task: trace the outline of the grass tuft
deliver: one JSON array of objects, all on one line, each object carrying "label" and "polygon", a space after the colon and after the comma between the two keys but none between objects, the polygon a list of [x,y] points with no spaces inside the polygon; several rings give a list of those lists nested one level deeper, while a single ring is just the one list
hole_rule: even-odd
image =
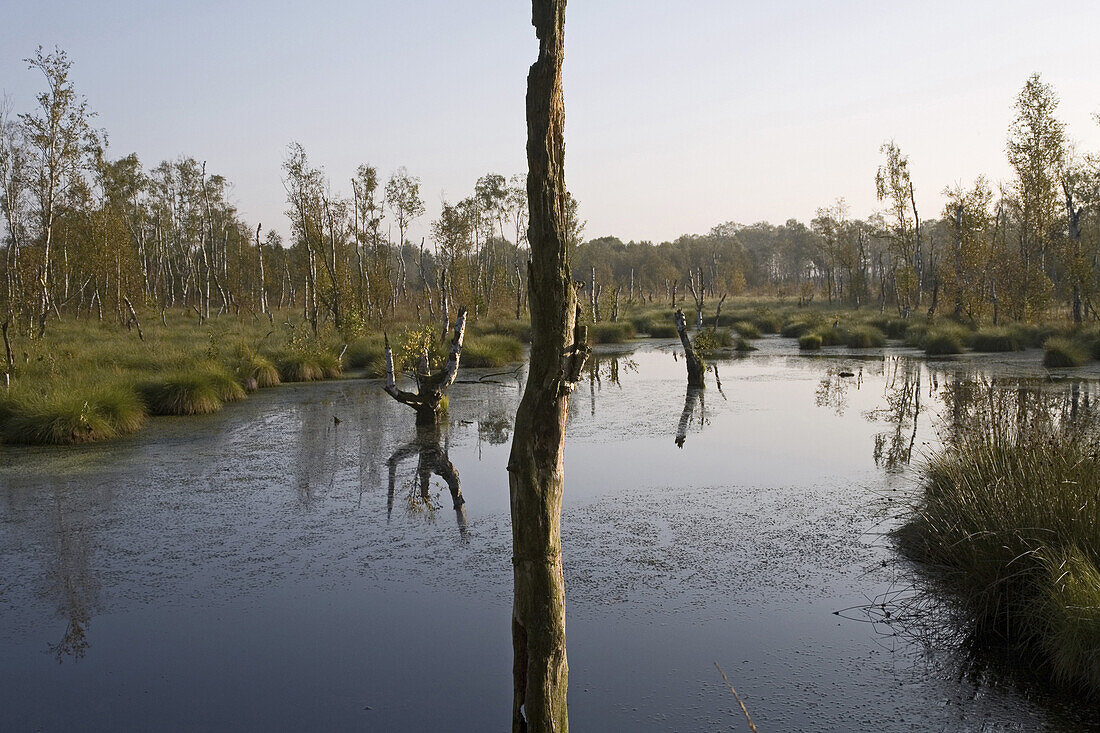
[{"label": "grass tuft", "polygon": [[483,367],[499,367],[522,360],[524,351],[523,344],[515,338],[504,334],[492,334],[470,338],[464,342],[460,360],[460,366],[476,368]]},{"label": "grass tuft", "polygon": [[1000,327],[991,327],[978,330],[972,337],[971,344],[974,351],[987,353],[1020,351],[1023,347],[1018,332],[1011,329]]},{"label": "grass tuft", "polygon": [[590,344],[612,344],[623,343],[633,338],[635,334],[633,325],[629,322],[608,322],[592,324],[588,328],[588,333]]},{"label": "grass tuft", "polygon": [[1077,367],[1085,365],[1089,360],[1090,356],[1089,352],[1075,341],[1065,337],[1053,336],[1044,343],[1044,352],[1043,365],[1050,368]]},{"label": "grass tuft", "polygon": [[818,333],[805,333],[798,337],[799,350],[818,350],[822,348],[823,341],[822,336]]}]

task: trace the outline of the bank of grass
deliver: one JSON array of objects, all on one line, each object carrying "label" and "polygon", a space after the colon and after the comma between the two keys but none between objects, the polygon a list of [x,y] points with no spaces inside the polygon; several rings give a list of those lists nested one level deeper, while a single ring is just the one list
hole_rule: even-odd
[{"label": "bank of grass", "polygon": [[634,327],[630,321],[621,321],[617,322],[604,322],[588,325],[588,341],[593,344],[613,344],[624,343],[635,337]]},{"label": "bank of grass", "polygon": [[989,353],[1018,351],[1024,348],[1022,339],[1017,331],[1004,327],[989,327],[980,329],[974,333],[971,339],[971,348],[977,352]]},{"label": "bank of grass", "polygon": [[243,399],[249,390],[278,385],[282,379],[276,366],[295,353],[308,353],[323,378],[339,375],[340,367],[336,354],[342,337],[335,333],[314,337],[307,328],[286,314],[273,321],[224,317],[199,324],[196,316],[177,313],[166,314],[165,324],[154,318],[143,319],[144,341],[117,324],[89,319],[52,321],[43,340],[15,334],[15,364],[11,371],[11,389],[0,391],[0,440],[10,443],[39,444],[85,443],[121,437],[140,429],[149,416],[206,414],[219,410],[225,403]]},{"label": "bank of grass", "polygon": [[1007,642],[1027,664],[1036,659],[1055,681],[1100,695],[1100,468],[1095,429],[1070,426],[1018,428],[1019,422],[1004,420],[985,429],[974,430],[933,458],[923,470],[922,488],[909,519],[895,534],[904,554],[926,565],[953,596],[978,632]]},{"label": "bank of grass", "polygon": [[471,338],[464,341],[463,347],[460,359],[460,367],[482,368],[487,367],[500,367],[523,360],[524,350],[523,344],[515,338],[504,334],[495,333]]},{"label": "bank of grass", "polygon": [[1043,345],[1044,350],[1043,365],[1050,368],[1077,367],[1085,365],[1090,359],[1091,355],[1088,348],[1077,340],[1069,337],[1059,336],[1051,336]]}]

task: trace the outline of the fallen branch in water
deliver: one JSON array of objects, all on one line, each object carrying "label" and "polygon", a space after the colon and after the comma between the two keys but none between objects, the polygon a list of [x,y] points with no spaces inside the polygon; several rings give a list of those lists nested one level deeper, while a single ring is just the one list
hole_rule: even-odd
[{"label": "fallen branch in water", "polygon": [[715,660],[714,663],[721,675],[725,683],[739,704],[750,728],[754,733],[758,733],[758,730],[751,718],[744,703],[730,682],[722,669]]}]

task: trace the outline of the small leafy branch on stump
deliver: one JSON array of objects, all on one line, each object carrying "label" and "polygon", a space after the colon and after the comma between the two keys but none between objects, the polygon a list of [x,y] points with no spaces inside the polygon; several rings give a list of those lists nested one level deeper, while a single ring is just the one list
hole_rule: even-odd
[{"label": "small leafy branch on stump", "polygon": [[445,393],[457,376],[465,329],[466,309],[461,307],[454,325],[454,332],[448,357],[440,370],[432,375],[429,371],[427,350],[423,350],[416,372],[418,387],[417,393],[397,389],[393,352],[387,336],[385,341],[386,383],[384,390],[400,403],[408,405],[416,411],[416,426],[430,426],[436,424]]}]

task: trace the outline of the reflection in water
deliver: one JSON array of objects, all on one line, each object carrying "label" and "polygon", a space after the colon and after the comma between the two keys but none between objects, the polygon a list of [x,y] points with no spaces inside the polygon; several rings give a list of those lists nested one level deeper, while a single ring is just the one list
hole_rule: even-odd
[{"label": "reflection in water", "polygon": [[884,395],[886,406],[868,414],[868,420],[880,419],[892,425],[890,430],[875,435],[873,456],[876,465],[890,472],[900,471],[910,463],[916,440],[921,407],[920,397],[923,363],[903,357],[888,357],[885,368]]},{"label": "reflection in water", "polygon": [[50,648],[60,664],[67,657],[77,660],[83,658],[89,646],[87,631],[96,597],[97,588],[89,568],[90,550],[86,527],[72,522],[63,507],[60,496],[55,496],[56,537],[55,554],[48,578],[49,583],[48,594],[57,598],[59,614],[67,619],[67,626],[61,640]]},{"label": "reflection in water", "polygon": [[629,352],[624,354],[592,354],[585,368],[587,372],[590,389],[590,412],[593,417],[596,413],[596,394],[601,391],[605,380],[612,385],[621,389],[621,376],[625,374],[637,373],[639,364],[629,356],[634,352]]},{"label": "reflection in water", "polygon": [[298,442],[295,464],[295,488],[302,506],[310,506],[314,501],[316,487],[323,486],[331,490],[334,485],[337,465],[336,455],[339,438],[340,420],[333,412],[333,406],[330,401],[304,404],[301,411],[301,438]]},{"label": "reflection in water", "polygon": [[858,373],[832,368],[828,369],[826,375],[820,382],[815,394],[815,404],[819,407],[828,407],[834,410],[838,416],[842,416],[847,408],[847,393],[850,388],[861,389],[863,382],[863,368],[859,367]]},{"label": "reflection in water", "polygon": [[686,391],[685,402],[674,441],[678,447],[682,448],[686,440],[688,429],[691,423],[697,403],[699,407],[699,416],[698,421],[701,429],[707,422],[705,403],[705,389],[696,387],[688,387]]},{"label": "reflection in water", "polygon": [[449,459],[447,450],[440,444],[439,426],[419,426],[415,439],[395,450],[387,460],[388,472],[387,517],[391,517],[396,495],[396,475],[398,465],[407,458],[417,456],[418,462],[407,497],[410,510],[414,512],[425,511],[433,514],[436,507],[430,496],[431,475],[438,475],[446,484],[451,495],[460,537],[468,541],[468,524],[464,499],[457,470]]}]

